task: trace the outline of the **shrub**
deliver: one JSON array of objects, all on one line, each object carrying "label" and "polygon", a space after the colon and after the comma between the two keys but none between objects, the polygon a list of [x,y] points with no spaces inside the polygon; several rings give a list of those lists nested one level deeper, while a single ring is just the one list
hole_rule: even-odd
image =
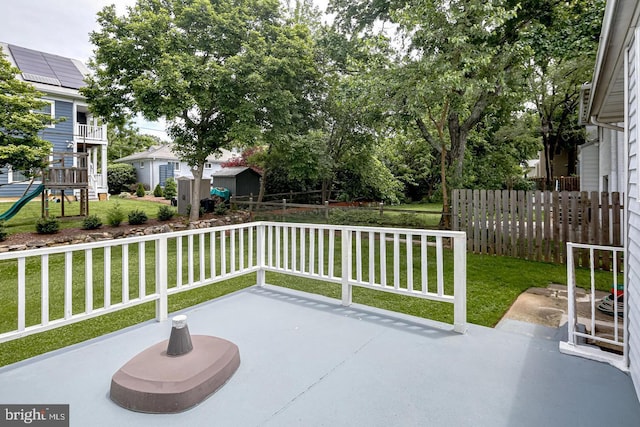
[{"label": "shrub", "polygon": [[125,214],[120,207],[119,203],[115,203],[112,208],[109,209],[107,213],[107,223],[112,226],[119,226],[125,218]]},{"label": "shrub", "polygon": [[159,220],[163,221],[167,221],[171,219],[176,213],[176,211],[170,207],[165,205],[159,207],[157,216]]},{"label": "shrub", "polygon": [[82,223],[82,228],[86,230],[92,230],[100,228],[102,226],[102,222],[100,218],[96,215],[91,215],[86,217],[85,217]]},{"label": "shrub", "polygon": [[330,211],[330,217],[329,222],[333,224],[360,225],[378,225],[382,223],[379,213],[372,211],[360,211],[356,209],[338,209]]},{"label": "shrub", "polygon": [[109,165],[107,171],[107,180],[110,194],[117,194],[129,188],[129,186],[137,181],[136,171],[134,167],[129,164],[120,163]]},{"label": "shrub", "polygon": [[58,232],[60,226],[59,221],[56,217],[52,216],[51,217],[41,218],[36,222],[36,229],[37,233],[42,234],[54,234]]},{"label": "shrub", "polygon": [[227,206],[225,202],[220,202],[216,204],[214,208],[214,214],[217,215],[223,215],[228,211]]},{"label": "shrub", "polygon": [[5,225],[4,221],[0,221],[0,241],[5,241],[8,236],[8,232]]},{"label": "shrub", "polygon": [[171,199],[177,196],[177,185],[176,181],[172,178],[167,178],[165,182],[164,195],[165,199]]},{"label": "shrub", "polygon": [[135,211],[131,211],[128,215],[128,220],[129,224],[134,225],[140,225],[145,223],[148,219],[148,218],[145,212],[140,210],[133,210]]},{"label": "shrub", "polygon": [[144,197],[146,193],[145,190],[144,186],[142,183],[138,183],[136,190],[136,193],[137,197]]},{"label": "shrub", "polygon": [[164,194],[162,187],[158,184],[154,189],[153,194],[155,197],[162,197]]}]

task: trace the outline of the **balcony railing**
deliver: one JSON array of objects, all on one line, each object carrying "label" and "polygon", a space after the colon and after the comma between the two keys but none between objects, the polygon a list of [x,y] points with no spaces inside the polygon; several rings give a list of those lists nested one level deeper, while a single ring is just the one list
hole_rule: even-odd
[{"label": "balcony railing", "polygon": [[[351,305],[352,287],[356,286],[453,304],[453,329],[459,332],[466,331],[466,238],[463,232],[454,232],[281,223],[255,223],[200,229],[66,246],[62,246],[14,252],[0,253],[0,266],[3,272],[0,291],[6,300],[0,318],[0,342],[6,341],[152,301],[156,303],[156,317],[159,322],[168,318],[168,296],[177,293],[244,275],[256,273],[257,285],[265,286],[265,272],[272,272],[341,284],[343,305]],[[445,250],[451,244],[452,251]]]},{"label": "balcony railing", "polygon": [[76,124],[75,136],[81,141],[84,140],[94,140],[103,141],[107,139],[107,130],[106,125],[95,126],[95,125],[80,124]]},{"label": "balcony railing", "polygon": [[[568,326],[568,341],[560,343],[560,352],[608,363],[627,372],[629,365],[628,349],[627,308],[626,299],[623,292],[624,287],[619,278],[623,262],[624,248],[618,247],[573,243],[567,244]],[[577,250],[588,253],[590,271],[588,283],[578,283],[574,258]],[[604,292],[596,292],[596,271],[600,270],[602,262],[612,266],[611,271],[603,274],[610,274],[611,295],[603,297]],[[587,288],[585,298],[578,298],[577,285]]]}]

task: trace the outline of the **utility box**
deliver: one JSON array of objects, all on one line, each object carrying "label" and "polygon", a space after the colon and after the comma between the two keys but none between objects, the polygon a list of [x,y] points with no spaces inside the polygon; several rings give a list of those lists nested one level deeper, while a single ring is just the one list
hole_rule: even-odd
[{"label": "utility box", "polygon": [[191,200],[191,194],[192,186],[195,182],[195,180],[188,178],[181,177],[177,178],[178,196],[177,204],[178,210],[178,214],[183,215],[188,215],[188,205],[195,205],[195,209],[199,209],[199,203],[201,199],[206,199],[210,197],[210,180],[206,179],[201,180],[199,197],[193,204]]}]

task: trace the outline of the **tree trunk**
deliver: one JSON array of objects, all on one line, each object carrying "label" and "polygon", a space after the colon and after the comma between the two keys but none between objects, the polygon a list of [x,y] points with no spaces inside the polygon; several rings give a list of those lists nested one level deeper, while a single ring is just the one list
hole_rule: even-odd
[{"label": "tree trunk", "polygon": [[204,166],[204,161],[202,164],[198,165],[194,168],[191,168],[191,172],[194,178],[194,180],[191,191],[191,205],[189,217],[189,221],[192,222],[198,221],[199,217],[200,207],[200,187]]},{"label": "tree trunk", "polygon": [[260,188],[257,202],[260,203],[262,202],[265,194],[266,188],[266,183],[267,169],[265,168],[262,173],[262,176],[260,180]]}]

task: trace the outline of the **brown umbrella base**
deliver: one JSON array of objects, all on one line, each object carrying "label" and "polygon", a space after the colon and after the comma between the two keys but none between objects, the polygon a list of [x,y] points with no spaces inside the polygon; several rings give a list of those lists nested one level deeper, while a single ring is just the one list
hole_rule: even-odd
[{"label": "brown umbrella base", "polygon": [[233,375],[240,363],[239,349],[235,344],[226,340],[211,336],[195,335],[191,337],[193,350],[185,354],[174,357],[166,355],[168,340],[156,344],[143,351],[130,360],[112,376],[110,398],[119,405],[130,410],[149,413],[173,413],[183,411],[200,403],[223,385]]}]

